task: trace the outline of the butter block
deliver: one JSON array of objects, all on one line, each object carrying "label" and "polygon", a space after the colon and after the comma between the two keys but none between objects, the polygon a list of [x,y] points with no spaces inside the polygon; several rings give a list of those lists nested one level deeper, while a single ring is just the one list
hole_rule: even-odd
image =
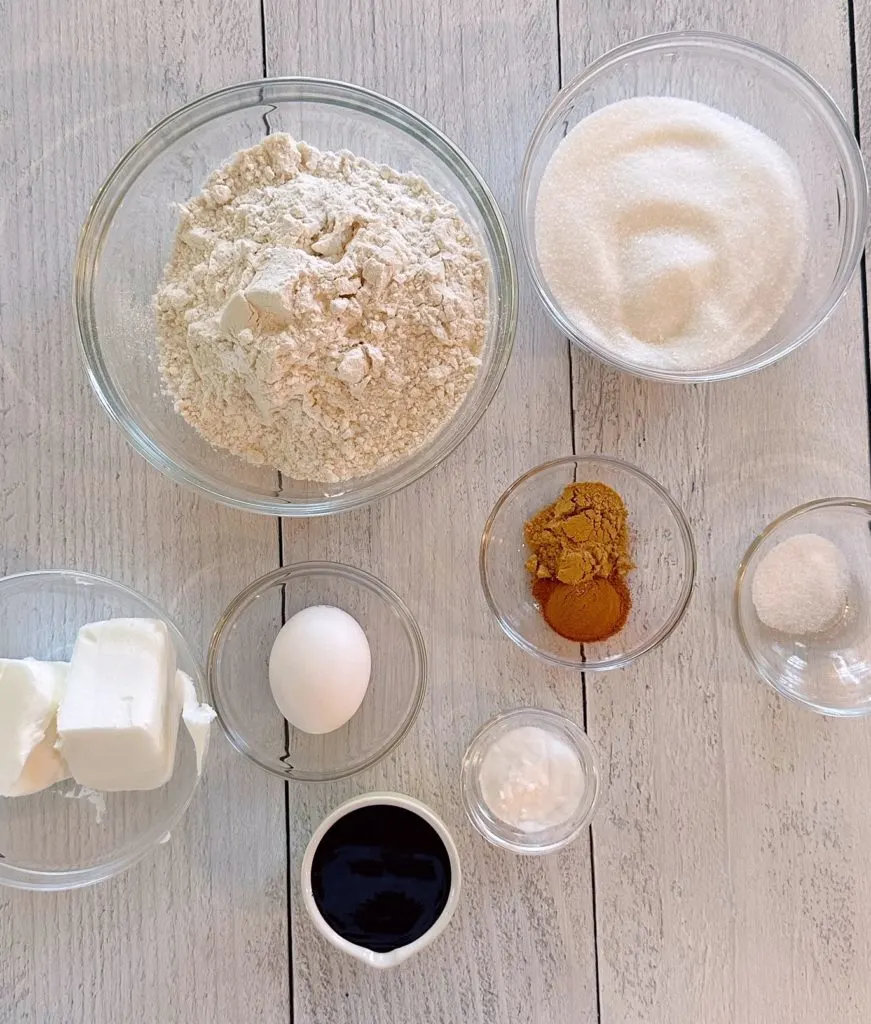
[{"label": "butter block", "polygon": [[34,747],[26,762],[19,778],[7,795],[12,796],[24,796],[33,794],[69,777],[69,770],[62,756],[55,746],[57,738],[56,721],[53,716],[42,741]]},{"label": "butter block", "polygon": [[165,784],[172,775],[182,700],[176,682],[176,655],[166,624],[156,620],[139,618],[117,619],[87,624],[80,629],[73,652],[65,693],[60,703],[57,718],[58,744],[73,777],[80,785],[102,792],[155,789]]},{"label": "butter block", "polygon": [[67,777],[68,773],[62,757],[55,749],[55,717],[70,665],[62,662],[43,662],[27,657],[23,659],[0,659],[0,796],[23,796],[39,791]]}]

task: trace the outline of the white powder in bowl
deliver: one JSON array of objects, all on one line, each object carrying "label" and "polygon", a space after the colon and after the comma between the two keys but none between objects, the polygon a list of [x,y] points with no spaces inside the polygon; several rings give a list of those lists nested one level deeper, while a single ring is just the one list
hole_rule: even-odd
[{"label": "white powder in bowl", "polygon": [[370,473],[406,456],[431,440],[456,412],[476,382],[486,342],[489,313],[489,264],[477,234],[453,205],[417,175],[397,172],[346,152],[322,152],[285,134],[273,134],[211,174],[202,192],[183,205],[174,248],[156,297],[161,376],[178,412],[211,444],[256,463],[273,466],[291,478],[335,482]]},{"label": "white powder in bowl", "polygon": [[779,543],[762,558],[754,574],[751,587],[752,599],[760,620],[771,629],[797,636],[817,634],[831,628],[844,614],[848,597],[850,573],[845,557],[838,547],[827,539],[815,534],[799,534]]},{"label": "white powder in bowl", "polygon": [[519,726],[497,739],[483,757],[480,769],[479,782],[483,799],[494,815],[504,822],[524,833],[531,834],[564,824],[577,812],[586,788],[586,782],[580,758],[567,742],[547,729],[536,726]]},{"label": "white powder in bowl", "polygon": [[796,291],[805,261],[809,214],[800,176],[790,157],[769,137],[748,124],[704,104],[677,98],[645,97],[616,102],[597,111],[578,123],[558,146],[543,173],[535,211],[536,248],[542,272],[559,307],[592,342],[640,365],[669,369],[703,370],[732,360],[761,340],[776,323]]}]

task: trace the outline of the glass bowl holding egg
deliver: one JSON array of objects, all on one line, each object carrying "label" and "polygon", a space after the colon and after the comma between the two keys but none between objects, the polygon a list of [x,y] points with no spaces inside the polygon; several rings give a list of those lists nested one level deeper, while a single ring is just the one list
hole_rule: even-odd
[{"label": "glass bowl holding egg", "polygon": [[209,647],[207,673],[209,691],[221,725],[233,746],[267,771],[288,781],[325,782],[349,777],[377,763],[395,749],[413,725],[423,702],[426,684],[426,653],[422,634],[407,606],[387,585],[362,570],[330,562],[304,562],[281,568],[256,580],[233,600],[217,625]]}]

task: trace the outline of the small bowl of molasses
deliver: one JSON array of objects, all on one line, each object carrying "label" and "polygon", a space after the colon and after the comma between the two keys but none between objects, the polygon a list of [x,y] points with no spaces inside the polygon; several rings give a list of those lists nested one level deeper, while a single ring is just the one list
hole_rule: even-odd
[{"label": "small bowl of molasses", "polygon": [[304,855],[301,872],[303,902],[310,919],[321,936],[342,951],[377,969],[395,966],[427,947],[445,930],[460,900],[461,872],[457,848],[445,824],[429,807],[412,797],[392,792],[375,792],[352,798],[333,810],[313,833]]},{"label": "small bowl of molasses", "polygon": [[485,525],[480,552],[481,581],[488,604],[507,635],[524,650],[548,662],[580,670],[603,671],[624,667],[660,644],[675,630],[686,609],[694,582],[696,557],[694,541],[684,513],[665,489],[642,470],[618,459],[605,456],[580,455],[557,459],[534,468],[515,481],[498,500]]}]

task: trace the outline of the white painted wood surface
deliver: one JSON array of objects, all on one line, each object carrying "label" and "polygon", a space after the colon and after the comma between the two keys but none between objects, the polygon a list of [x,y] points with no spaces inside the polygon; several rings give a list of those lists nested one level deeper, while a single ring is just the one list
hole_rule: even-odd
[{"label": "white painted wood surface", "polygon": [[[292,791],[291,862],[296,869],[313,825],[344,796],[383,786],[406,791],[430,803],[455,831],[465,867],[464,900],[450,932],[427,953],[389,973],[375,974],[324,945],[305,918],[294,873],[294,1019],[302,1024],[410,1020],[424,1024],[470,1020],[563,1024],[569,1006],[576,1021],[596,1019],[596,991],[588,843],[582,842],[559,857],[541,861],[520,859],[488,847],[465,821],[459,799],[458,770],[462,752],[476,728],[497,711],[525,702],[559,708],[580,719],[583,713],[579,679],[535,664],[501,635],[478,586],[477,555],[481,529],[497,496],[517,475],[551,455],[571,450],[569,367],[566,346],[537,309],[527,289],[512,366],[483,423],[450,459],[423,481],[375,507],[334,521],[286,524],[285,558],[325,557],[369,568],[398,590],[421,622],[430,655],[430,691],[419,722],[398,757],[340,787]],[[295,11],[281,0],[266,2],[267,67],[270,74],[306,73],[350,80],[397,97],[444,129],[476,162],[514,224],[514,190],[526,140],[557,82],[556,7],[509,0],[485,15],[476,4],[450,6],[403,0],[367,0],[353,5],[353,19],[333,0],[312,0]]]},{"label": "white painted wood surface", "polygon": [[[515,357],[493,406],[467,442],[426,480],[374,507],[334,519],[284,525],[284,558],[331,557],[372,570],[402,594],[422,623],[431,656],[429,694],[419,723],[395,758],[344,785],[292,788],[289,850],[285,843],[284,791],[216,739],[204,788],[173,841],[126,875],[98,889],[50,897],[0,890],[0,1024],[289,1021],[305,1024],[460,1024],[699,1021],[708,1024],[866,1023],[871,1017],[871,891],[866,864],[871,843],[871,724],[826,722],[770,697],[746,668],[732,633],[728,602],[736,564],[746,544],[770,518],[801,500],[835,492],[867,493],[869,473],[861,295],[856,285],[828,328],[801,352],[756,378],[708,387],[664,388],[614,374],[573,355],[576,449],[613,452],[638,462],[669,486],[690,514],[699,546],[699,585],[686,621],[666,646],[632,670],[588,681],[589,730],[606,763],[606,800],[589,842],[544,860],[522,860],[489,849],[462,820],[457,781],[459,755],[475,727],[497,710],[528,701],[583,716],[582,692],[574,675],[542,669],[499,634],[477,584],[477,534],[497,494],[526,467],[572,448],[568,348],[546,322],[525,285]],[[260,0],[193,0],[154,4],[0,0],[0,379],[2,570],[74,564],[136,585],[172,610],[202,650],[220,609],[241,585],[278,562],[276,522],[226,511],[176,489],[131,454],[88,394],[75,346],[68,300],[75,235],[95,188],[127,145],[160,115],[202,92],[263,73]],[[513,224],[517,172],[528,134],[560,81],[613,44],[653,30],[687,26],[720,28],[772,45],[815,73],[852,117],[849,9],[839,0],[733,0],[714,9],[698,0],[582,2],[578,0],[440,0],[264,0],[267,72],[330,75],[370,86],[406,102],[452,135],[484,173]],[[390,973],[374,974],[326,947],[303,918],[296,876],[307,836],[324,812],[347,796],[379,785],[403,790],[429,801],[454,828],[466,869],[463,909],[429,954]],[[858,77],[864,127],[871,133],[871,14],[857,4]]]},{"label": "white painted wood surface", "polygon": [[[867,495],[869,476],[862,316],[858,281],[828,327],[795,356],[752,378],[710,387],[662,387],[605,371],[588,358],[574,358],[578,449],[600,448],[637,461],[671,489],[691,517],[699,552],[698,585],[686,619],[670,643],[616,680],[589,678],[589,733],[606,755],[609,803],[593,829],[602,1021],[703,1021],[707,1024],[809,1024],[823,1020],[861,1022],[871,1019],[868,937],[871,932],[871,882],[863,866],[871,843],[871,815],[862,793],[871,786],[871,723],[828,721],[793,707],[767,692],[747,666],[732,628],[730,602],[736,567],[753,536],[776,515],[807,499],[839,493]],[[561,0],[563,75],[569,78],[608,47],[649,32],[675,28],[709,28],[749,37],[788,55],[817,77],[852,119],[847,8],[837,0],[792,0],[777,6],[742,0],[713,5],[687,0],[599,5]]]},{"label": "white painted wood surface", "polygon": [[[138,588],[168,608],[200,651],[227,601],[253,576],[275,566],[278,549],[276,523],[227,511],[175,487],[130,451],[90,394],[78,353],[71,310],[73,256],[78,231],[95,191],[124,150],[157,119],[200,92],[262,72],[258,4],[204,0],[143,5],[95,0],[30,4],[0,2],[0,422],[0,546],[1,570],[71,566],[102,573]],[[54,896],[0,889],[0,1023],[11,1024],[164,1024],[176,1021],[288,1021],[288,969],[284,792],[215,737],[203,788],[171,841],[125,875],[97,888]]]}]

